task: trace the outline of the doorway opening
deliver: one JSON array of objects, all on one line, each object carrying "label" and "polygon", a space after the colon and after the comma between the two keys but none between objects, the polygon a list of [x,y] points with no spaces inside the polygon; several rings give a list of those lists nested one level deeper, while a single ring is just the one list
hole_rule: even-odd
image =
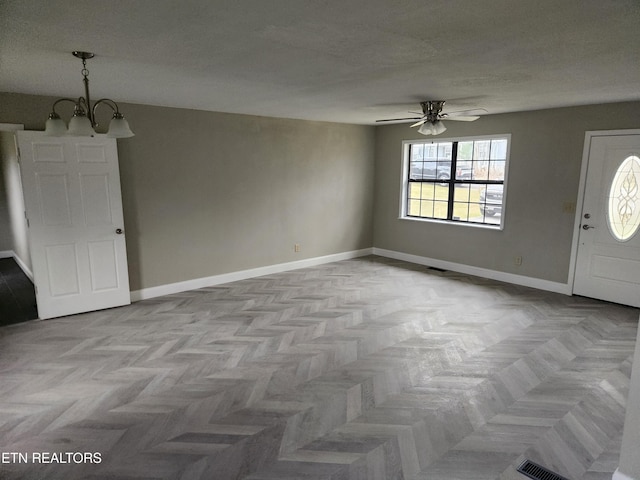
[{"label": "doorway opening", "polygon": [[28,229],[26,221],[21,177],[15,140],[15,133],[24,129],[22,124],[0,124],[0,326],[38,318],[35,302],[34,286],[32,282],[31,263],[28,239]]},{"label": "doorway opening", "polygon": [[0,326],[38,319],[38,316],[34,286],[32,282],[22,270],[13,258],[0,258]]}]

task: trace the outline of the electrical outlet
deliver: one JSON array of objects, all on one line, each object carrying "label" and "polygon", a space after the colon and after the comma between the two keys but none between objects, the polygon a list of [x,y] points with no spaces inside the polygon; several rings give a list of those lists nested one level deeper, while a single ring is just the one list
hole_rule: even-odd
[{"label": "electrical outlet", "polygon": [[295,244],[294,247],[294,252],[299,253],[301,251],[301,247],[300,244]]},{"label": "electrical outlet", "polygon": [[517,267],[518,266],[522,265],[522,256],[516,256],[514,259],[514,263]]}]

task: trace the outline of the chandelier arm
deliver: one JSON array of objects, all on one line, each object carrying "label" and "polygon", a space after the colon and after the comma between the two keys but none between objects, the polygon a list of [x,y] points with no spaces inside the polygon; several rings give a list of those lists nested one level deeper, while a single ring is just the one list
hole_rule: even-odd
[{"label": "chandelier arm", "polygon": [[60,118],[58,113],[56,112],[55,108],[60,102],[64,102],[65,101],[73,103],[75,105],[77,105],[77,101],[70,98],[60,98],[54,102],[52,107],[52,111],[50,115],[50,118]]},{"label": "chandelier arm", "polygon": [[88,98],[83,97],[79,97],[76,103],[74,111],[74,115],[78,114],[84,116],[85,114],[91,123],[91,126],[95,128],[95,125],[91,114],[90,105]]},{"label": "chandelier arm", "polygon": [[116,102],[108,98],[103,98],[96,101],[93,107],[93,111],[95,111],[96,107],[100,104],[105,104],[109,106],[114,112],[115,113],[119,113],[119,111],[118,106]]},{"label": "chandelier arm", "polygon": [[[116,102],[112,100],[107,98],[103,98],[95,102],[92,109],[92,117],[95,123],[95,115],[96,109],[100,104],[104,104],[109,106],[113,110],[114,114],[114,118],[121,118],[123,114],[120,114],[118,106]],[[97,122],[93,125],[97,127]]]},{"label": "chandelier arm", "polygon": [[83,107],[87,110],[89,110],[90,106],[89,100],[84,97],[79,97],[76,103],[81,107]]}]

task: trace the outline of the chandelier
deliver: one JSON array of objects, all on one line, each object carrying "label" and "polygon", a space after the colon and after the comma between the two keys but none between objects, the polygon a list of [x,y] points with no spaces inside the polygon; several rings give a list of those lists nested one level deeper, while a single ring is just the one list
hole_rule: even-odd
[{"label": "chandelier", "polygon": [[[83,64],[82,72],[85,92],[85,96],[75,100],[68,98],[61,98],[55,101],[45,127],[45,135],[52,136],[72,135],[77,136],[94,136],[97,123],[95,117],[96,108],[100,105],[107,105],[112,109],[113,113],[106,136],[113,138],[126,138],[134,136],[127,121],[119,110],[117,103],[110,99],[104,98],[97,101],[92,106],[89,91],[89,71],[86,67],[86,61],[94,56],[93,52],[73,51],[74,56],[81,59]],[[70,102],[74,104],[74,111],[68,128],[56,111],[56,106],[62,102]]]}]

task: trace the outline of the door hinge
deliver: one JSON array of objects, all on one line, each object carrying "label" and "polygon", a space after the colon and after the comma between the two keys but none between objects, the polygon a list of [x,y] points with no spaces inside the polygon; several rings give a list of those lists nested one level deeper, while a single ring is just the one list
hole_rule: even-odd
[{"label": "door hinge", "polygon": [[27,223],[27,227],[29,228],[30,227],[29,218],[28,218],[26,210],[24,212],[25,219]]}]

